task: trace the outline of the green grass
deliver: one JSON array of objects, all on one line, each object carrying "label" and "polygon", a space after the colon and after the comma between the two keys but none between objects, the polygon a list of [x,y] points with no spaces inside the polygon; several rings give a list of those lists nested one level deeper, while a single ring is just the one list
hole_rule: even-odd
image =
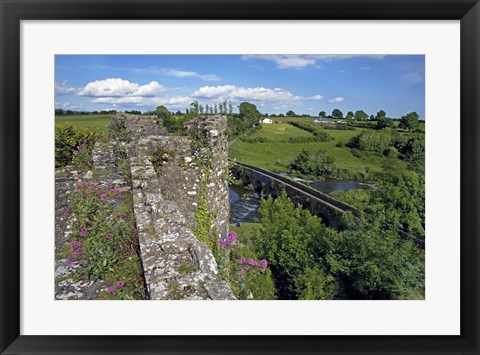
[{"label": "green grass", "polygon": [[230,224],[229,229],[236,232],[238,237],[239,241],[244,244],[249,244],[251,241],[253,244],[256,234],[257,234],[261,232],[262,225],[259,223],[252,223],[242,222],[238,228],[235,224]]},{"label": "green grass", "polygon": [[[381,172],[381,164],[386,158],[371,154],[367,155],[365,154],[360,158],[354,156],[349,147],[338,147],[335,145],[339,142],[346,144],[354,136],[360,133],[363,129],[347,130],[326,130],[334,139],[328,142],[296,143],[286,143],[285,140],[288,139],[290,134],[293,136],[311,136],[310,133],[289,125],[272,125],[264,124],[261,129],[249,137],[254,138],[258,136],[267,137],[267,143],[248,143],[238,140],[229,148],[229,157],[241,162],[276,172],[288,171],[288,166],[295,157],[304,149],[311,151],[325,150],[336,159],[335,163],[339,169],[345,169],[350,176],[358,178],[368,178],[367,172]],[[275,131],[283,127],[285,131]]]},{"label": "green grass", "polygon": [[262,138],[262,137],[266,138],[268,143],[279,143],[284,142],[291,137],[314,137],[311,133],[293,126],[289,124],[262,124],[262,128],[248,137]]},{"label": "green grass", "polygon": [[59,116],[55,116],[55,124],[62,124],[69,123],[76,127],[81,128],[87,128],[95,132],[108,132],[108,127],[110,123],[110,115],[61,115]]}]

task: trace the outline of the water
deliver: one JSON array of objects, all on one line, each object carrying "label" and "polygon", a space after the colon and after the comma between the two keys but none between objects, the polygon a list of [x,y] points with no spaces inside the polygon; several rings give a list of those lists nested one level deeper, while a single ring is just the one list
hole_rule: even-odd
[{"label": "water", "polygon": [[[255,218],[259,218],[258,210],[261,197],[259,193],[250,190],[240,185],[230,185],[230,223],[253,222]],[[324,181],[311,181],[292,176],[285,173],[279,173],[283,176],[288,176],[295,180],[306,184],[324,193],[328,194],[334,191],[371,188],[370,185],[356,181],[346,180],[327,179]]]},{"label": "water", "polygon": [[240,185],[231,185],[229,190],[230,206],[230,223],[250,222],[254,222],[254,218],[260,218],[258,211],[261,195],[255,191],[251,191]]},{"label": "water", "polygon": [[278,174],[282,176],[287,176],[291,178],[296,181],[304,183],[317,190],[326,194],[330,194],[331,192],[355,189],[364,189],[369,187],[369,185],[365,183],[360,182],[351,180],[344,180],[330,179],[328,178],[323,181],[312,181],[299,178],[288,174],[283,172]]}]

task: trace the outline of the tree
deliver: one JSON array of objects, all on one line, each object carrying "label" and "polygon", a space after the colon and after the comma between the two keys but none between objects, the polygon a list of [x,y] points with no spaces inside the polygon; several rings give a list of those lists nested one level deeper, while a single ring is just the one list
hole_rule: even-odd
[{"label": "tree", "polygon": [[200,115],[203,115],[204,109],[203,105],[199,105],[199,111]]},{"label": "tree", "polygon": [[290,110],[287,112],[286,111],[286,116],[289,117],[295,117],[296,115],[294,111]]},{"label": "tree", "polygon": [[324,111],[320,111],[319,116],[319,117],[324,118],[326,117],[326,112]]},{"label": "tree", "polygon": [[394,123],[392,119],[384,116],[380,117],[377,116],[377,123],[376,128],[379,129],[383,129],[389,127],[394,127]]},{"label": "tree", "polygon": [[239,107],[239,112],[240,116],[244,121],[248,121],[254,123],[252,124],[258,123],[259,119],[261,118],[261,114],[257,109],[257,107],[253,104],[246,102],[242,102]]},{"label": "tree", "polygon": [[386,116],[386,112],[383,110],[379,110],[377,113],[375,118],[378,120],[378,119],[385,118]]},{"label": "tree", "polygon": [[194,100],[190,105],[191,109],[190,110],[190,114],[195,115],[199,115],[199,102],[196,100]]},{"label": "tree", "polygon": [[163,119],[171,117],[171,112],[164,106],[158,106],[155,111],[155,113],[159,118]]},{"label": "tree", "polygon": [[230,100],[228,103],[228,109],[230,116],[233,112],[233,106]]},{"label": "tree", "polygon": [[347,122],[351,122],[353,119],[353,113],[352,115],[350,111],[345,118],[347,121]]},{"label": "tree", "polygon": [[210,106],[207,104],[205,106],[205,112],[208,116],[209,112]]},{"label": "tree", "polygon": [[296,207],[283,190],[278,198],[274,200],[271,196],[261,201],[259,211],[261,216],[262,230],[255,242],[255,250],[258,256],[268,260],[280,299],[295,299],[299,297],[296,290],[304,290],[308,287],[304,284],[309,280],[295,279],[309,268],[315,268],[319,261],[319,257],[324,244],[324,238],[328,238],[328,231],[326,227],[317,216],[313,216],[309,211],[300,207]]},{"label": "tree", "polygon": [[357,110],[354,115],[355,119],[358,120],[365,120],[369,117],[365,112],[361,110]]},{"label": "tree", "polygon": [[334,109],[332,112],[332,117],[340,119],[344,118],[343,117],[343,112],[338,109]]},{"label": "tree", "polygon": [[419,126],[419,117],[417,113],[415,112],[410,112],[401,118],[399,125],[400,128],[406,129],[410,131],[412,131],[416,130]]},{"label": "tree", "polygon": [[179,110],[177,110],[175,114],[175,115],[180,116],[182,116],[182,112]]},{"label": "tree", "polygon": [[354,117],[354,113],[352,111],[348,111],[347,116],[351,116],[353,118]]},{"label": "tree", "polygon": [[324,150],[320,150],[316,152],[312,152],[302,149],[302,151],[293,161],[289,167],[294,170],[306,175],[321,176],[325,177],[332,176],[336,172],[335,159],[331,156]]}]

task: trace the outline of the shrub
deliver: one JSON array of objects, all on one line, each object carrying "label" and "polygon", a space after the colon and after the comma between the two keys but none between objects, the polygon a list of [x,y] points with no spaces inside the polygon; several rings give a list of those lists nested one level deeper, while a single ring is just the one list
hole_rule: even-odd
[{"label": "shrub", "polygon": [[86,150],[100,135],[85,128],[77,128],[70,124],[60,124],[55,126],[55,167],[62,167],[72,163],[72,159],[76,150],[78,154],[79,148],[81,154],[86,154],[86,157],[77,160],[82,162],[88,160],[88,150]]},{"label": "shrub", "polygon": [[132,132],[126,128],[125,123],[125,119],[126,118],[122,117],[113,116],[110,123],[109,130],[109,134],[111,138],[120,141],[126,142],[130,142],[131,138]]},{"label": "shrub", "polygon": [[331,156],[324,150],[320,150],[316,152],[311,152],[304,149],[302,151],[294,160],[290,165],[291,169],[299,172],[306,175],[321,176],[323,177],[334,176],[337,169],[334,163],[335,159]]},{"label": "shrub", "polygon": [[392,141],[391,135],[378,131],[365,131],[360,134],[352,138],[348,144],[349,147],[361,150],[367,152],[373,152],[378,155],[382,155],[385,150],[391,145]]}]

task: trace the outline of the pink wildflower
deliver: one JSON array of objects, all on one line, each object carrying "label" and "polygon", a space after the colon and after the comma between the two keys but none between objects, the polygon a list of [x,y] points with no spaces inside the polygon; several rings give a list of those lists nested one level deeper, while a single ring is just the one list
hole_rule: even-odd
[{"label": "pink wildflower", "polygon": [[91,220],[89,220],[88,219],[87,224],[91,226],[92,224],[93,226],[93,221]]},{"label": "pink wildflower", "polygon": [[83,265],[84,264],[84,260],[82,259],[81,260],[80,259],[78,263],[80,264],[78,265]]},{"label": "pink wildflower", "polygon": [[115,195],[118,196],[120,196],[120,190],[118,189],[115,190]]},{"label": "pink wildflower", "polygon": [[238,271],[239,275],[243,275],[245,272],[246,271],[242,268],[240,268],[239,273]]},{"label": "pink wildflower", "polygon": [[209,238],[211,238],[212,234],[212,232],[210,231],[208,231],[207,236]]},{"label": "pink wildflower", "polygon": [[79,234],[81,235],[79,236],[85,236],[87,233],[87,229],[84,227],[83,226],[80,230]]},{"label": "pink wildflower", "polygon": [[72,241],[70,247],[70,248],[72,251],[75,250],[80,247],[80,244],[76,241]]},{"label": "pink wildflower", "polygon": [[69,213],[68,208],[64,208],[63,212],[63,216],[66,217],[70,216],[69,215]]},{"label": "pink wildflower", "polygon": [[67,264],[68,267],[72,267],[73,265],[73,261],[68,261]]},{"label": "pink wildflower", "polygon": [[113,236],[112,233],[106,233],[105,237],[108,239],[112,239]]},{"label": "pink wildflower", "polygon": [[80,248],[77,250],[77,251],[79,255],[83,254],[84,253],[84,249]]},{"label": "pink wildflower", "polygon": [[120,281],[119,281],[115,284],[119,287],[122,287],[126,284],[124,282]]},{"label": "pink wildflower", "polygon": [[237,264],[238,264],[240,265],[245,263],[246,262],[246,258],[244,257],[241,258],[237,260]]},{"label": "pink wildflower", "polygon": [[74,257],[75,259],[76,255],[77,254],[73,253],[69,255],[69,258],[73,259]]},{"label": "pink wildflower", "polygon": [[107,194],[106,193],[102,193],[100,197],[101,197],[101,200],[105,200],[107,198]]},{"label": "pink wildflower", "polygon": [[268,262],[264,259],[263,259],[259,261],[258,265],[263,268],[266,268],[268,266]]},{"label": "pink wildflower", "polygon": [[82,187],[82,184],[78,183],[80,184],[77,184],[77,189],[82,189],[83,185]]},{"label": "pink wildflower", "polygon": [[116,291],[116,287],[112,285],[110,286],[108,286],[107,291],[112,294]]},{"label": "pink wildflower", "polygon": [[86,182],[85,185],[86,188],[90,188],[91,186],[90,182]]},{"label": "pink wildflower", "polygon": [[258,265],[256,264],[258,263],[254,260],[250,258],[246,261],[247,263],[248,264],[254,266]]}]

